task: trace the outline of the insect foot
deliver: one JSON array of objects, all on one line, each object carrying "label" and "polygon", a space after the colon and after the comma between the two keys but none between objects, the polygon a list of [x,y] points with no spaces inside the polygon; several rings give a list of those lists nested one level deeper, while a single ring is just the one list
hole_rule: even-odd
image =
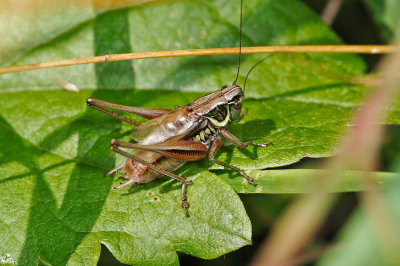
[{"label": "insect foot", "polygon": [[265,147],[269,145],[273,145],[273,143],[271,142],[259,143],[249,142],[246,144],[250,145],[255,146]]},{"label": "insect foot", "polygon": [[188,209],[190,206],[187,200],[187,195],[186,197],[187,191],[187,186],[192,184],[194,183],[190,180],[186,180],[181,182],[182,186],[182,202],[181,207],[183,208],[185,216],[188,217],[190,217],[190,215],[188,211]]},{"label": "insect foot", "polygon": [[245,178],[248,183],[254,186],[257,186],[257,184],[255,184],[253,178],[252,178],[246,174],[243,170],[240,170],[238,173],[243,177]]},{"label": "insect foot", "polygon": [[112,174],[119,173],[117,172],[124,168],[124,165],[122,165],[120,166],[115,168],[111,170],[107,173],[107,176],[114,175]]}]

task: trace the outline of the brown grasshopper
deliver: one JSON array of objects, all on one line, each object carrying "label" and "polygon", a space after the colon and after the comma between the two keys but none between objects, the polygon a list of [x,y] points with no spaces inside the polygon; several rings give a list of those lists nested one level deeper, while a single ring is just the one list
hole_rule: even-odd
[{"label": "brown grasshopper", "polygon": [[[235,80],[231,86],[224,86],[219,90],[195,100],[191,104],[173,109],[147,108],[124,106],[111,103],[92,98],[87,98],[87,104],[91,107],[137,127],[133,132],[132,137],[138,143],[134,144],[114,139],[111,142],[111,149],[117,153],[127,158],[125,164],[112,170],[107,174],[113,174],[124,168],[123,177],[129,180],[115,188],[121,188],[138,184],[147,183],[161,176],[167,176],[180,182],[182,186],[182,205],[186,216],[189,216],[188,211],[189,204],[186,197],[187,188],[192,182],[172,173],[187,162],[200,160],[208,156],[209,160],[215,163],[238,173],[247,180],[249,184],[255,185],[253,179],[242,170],[236,167],[215,159],[215,155],[221,146],[223,137],[239,148],[244,148],[250,145],[265,146],[270,143],[257,144],[250,142],[242,142],[228,130],[227,125],[238,120],[241,115],[242,102],[244,95],[243,89],[236,84],[240,68],[241,44],[242,12],[242,0],[241,3],[240,38],[240,47],[238,61],[238,68]],[[107,109],[112,109],[131,113],[150,120],[141,124]],[[120,149],[121,147],[138,150],[138,152],[131,154]]]}]

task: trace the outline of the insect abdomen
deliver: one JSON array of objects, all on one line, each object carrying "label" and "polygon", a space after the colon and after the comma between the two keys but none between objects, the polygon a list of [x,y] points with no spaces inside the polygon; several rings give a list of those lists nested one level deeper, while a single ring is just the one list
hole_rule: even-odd
[{"label": "insect abdomen", "polygon": [[[147,183],[161,176],[161,174],[153,170],[152,170],[136,161],[129,159],[125,163],[125,171],[124,178],[128,179],[133,180],[135,184]],[[158,154],[150,152],[144,151],[140,151],[134,154],[150,162],[154,165],[158,167],[162,167],[165,171],[173,172],[186,163],[186,160],[179,160],[162,156]]]}]

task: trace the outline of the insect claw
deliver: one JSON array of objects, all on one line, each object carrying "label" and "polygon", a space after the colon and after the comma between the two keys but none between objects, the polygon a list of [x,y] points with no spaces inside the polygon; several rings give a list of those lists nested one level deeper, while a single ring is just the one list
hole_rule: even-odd
[{"label": "insect claw", "polygon": [[246,142],[243,144],[246,144],[242,147],[245,147],[249,145],[263,147],[265,147],[269,145],[273,145],[273,143],[271,142],[258,143],[252,142]]},{"label": "insect claw", "polygon": [[244,178],[245,178],[248,183],[254,186],[256,186],[258,185],[254,183],[254,179],[248,176],[244,171],[240,171],[239,174]]},{"label": "insect claw", "polygon": [[117,186],[113,187],[114,190],[122,188],[123,183]]},{"label": "insect claw", "polygon": [[190,206],[188,202],[187,201],[186,197],[184,197],[183,196],[182,201],[181,207],[183,208],[185,216],[188,217],[190,217],[190,213],[189,215],[188,209]]},{"label": "insect claw", "polygon": [[187,186],[193,183],[193,181],[191,180],[183,180],[181,181],[182,187],[182,191],[181,198],[182,202],[181,206],[184,210],[184,213],[186,217],[190,217],[188,210],[189,206],[190,206],[187,200],[187,195],[186,197],[187,190]]},{"label": "insect claw", "polygon": [[258,186],[253,182],[255,181],[251,178],[247,176],[246,180],[247,180],[248,183],[254,186]]},{"label": "insect claw", "polygon": [[255,145],[263,147],[265,147],[269,145],[273,145],[273,143],[271,142],[267,142],[263,143],[257,143],[259,144],[255,143]]},{"label": "insect claw", "polygon": [[189,204],[186,202],[184,203],[182,203],[182,208],[184,209],[184,213],[187,218],[191,217],[190,216],[189,212],[188,211]]},{"label": "insect claw", "polygon": [[119,171],[114,169],[110,171],[105,175],[109,176],[114,174],[118,172]]},{"label": "insect claw", "polygon": [[135,184],[135,181],[134,180],[130,180],[126,182],[119,185],[115,187],[112,188],[114,189],[118,189],[123,188],[129,186],[131,186]]}]

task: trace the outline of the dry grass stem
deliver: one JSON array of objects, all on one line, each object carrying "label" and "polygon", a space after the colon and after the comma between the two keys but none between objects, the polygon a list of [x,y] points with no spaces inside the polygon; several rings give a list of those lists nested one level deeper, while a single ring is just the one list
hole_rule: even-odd
[{"label": "dry grass stem", "polygon": [[[230,48],[221,48],[197,49],[161,51],[134,53],[114,54],[91,57],[60,60],[14,66],[4,67],[0,68],[0,74],[49,68],[85,64],[107,62],[142,59],[189,56],[222,55],[238,54],[240,48],[236,47]],[[245,54],[268,53],[341,53],[380,54],[391,53],[400,50],[400,47],[387,45],[310,45],[308,46],[270,46],[248,47],[242,47],[242,53]]]}]

